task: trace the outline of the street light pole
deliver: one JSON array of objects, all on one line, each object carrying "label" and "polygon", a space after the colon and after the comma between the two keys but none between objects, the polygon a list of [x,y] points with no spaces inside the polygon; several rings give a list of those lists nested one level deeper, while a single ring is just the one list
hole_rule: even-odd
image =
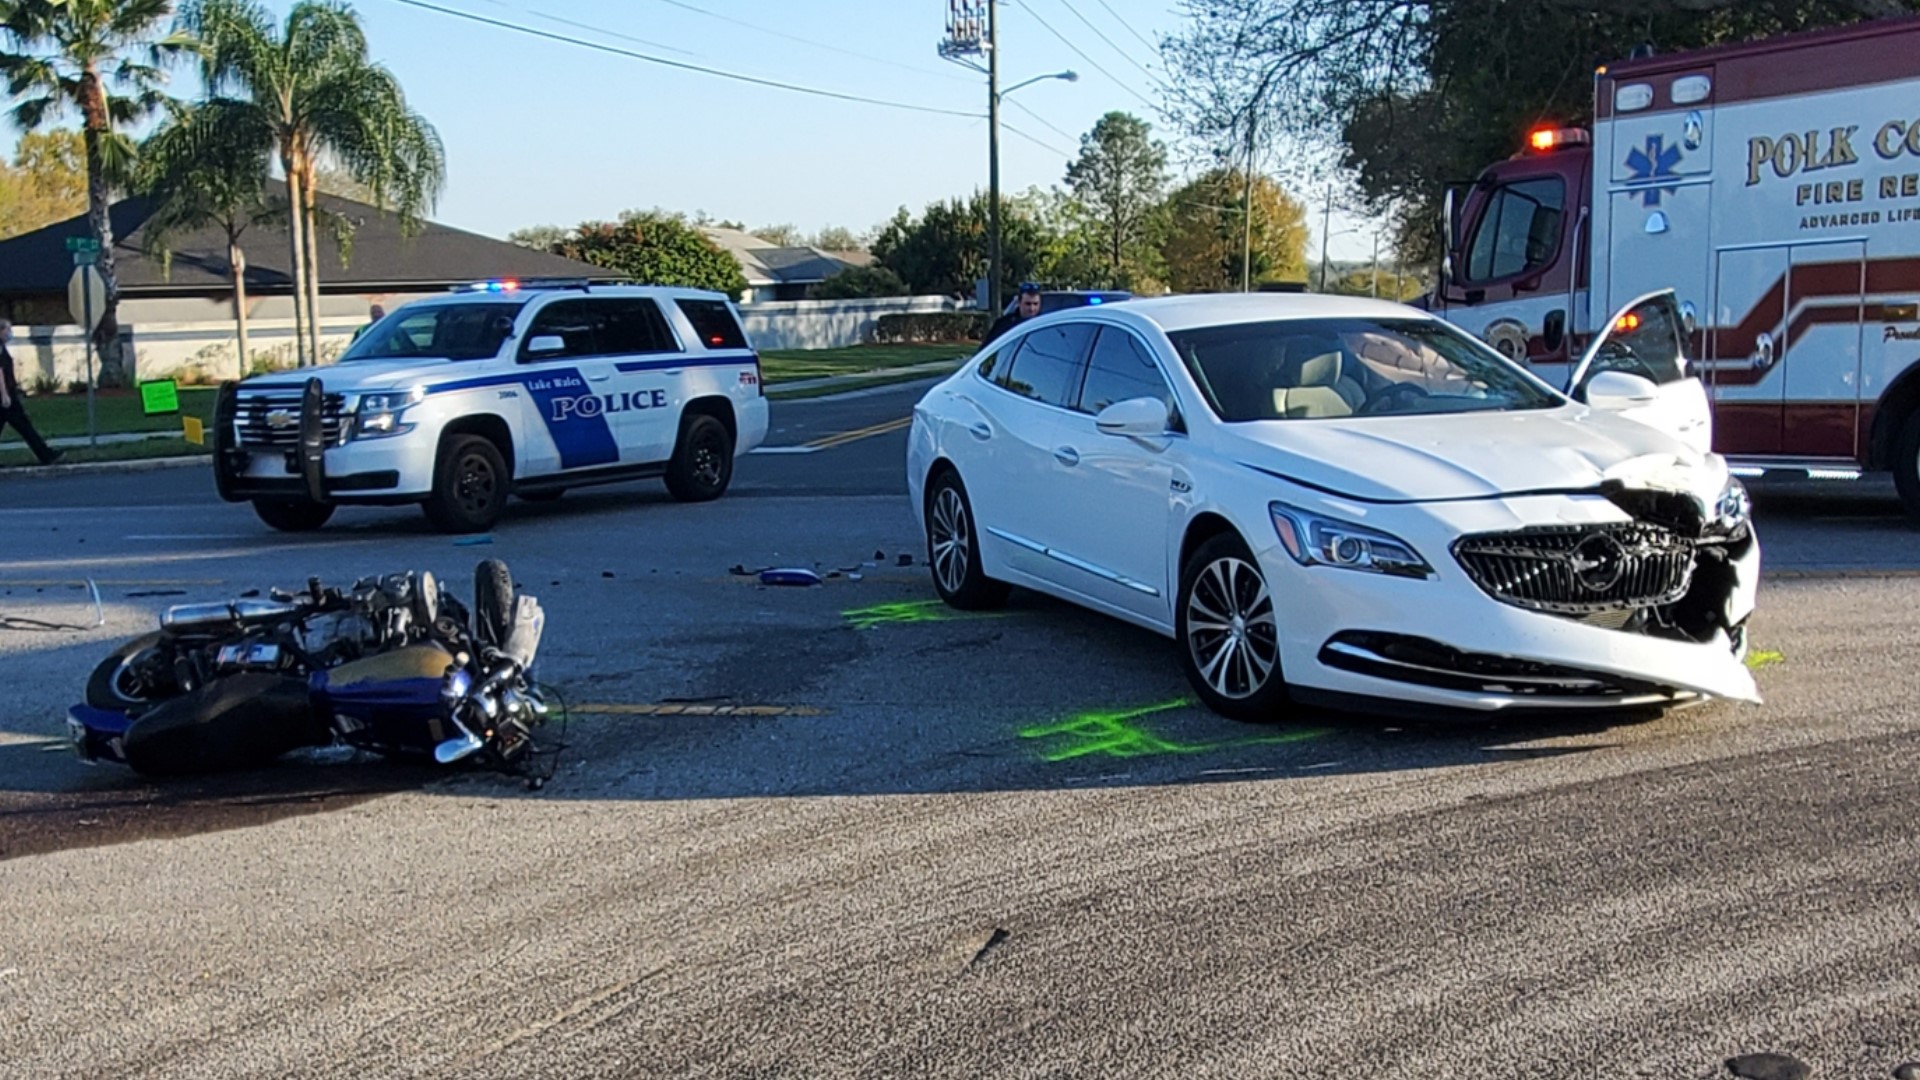
[{"label": "street light pole", "polygon": [[1250,109],[1248,119],[1247,173],[1245,181],[1243,236],[1243,269],[1242,292],[1250,292],[1251,243],[1252,239],[1252,201],[1254,193],[1255,143],[1255,120]]},{"label": "street light pole", "polygon": [[1326,291],[1327,276],[1328,242],[1330,238],[1330,221],[1333,197],[1333,189],[1331,184],[1328,189],[1327,198],[1323,220],[1323,233],[1322,256],[1320,271],[1320,282],[1319,291],[1323,293]]},{"label": "street light pole", "polygon": [[999,89],[999,54],[997,34],[997,0],[986,0],[987,16],[986,44],[989,88],[990,217],[989,311],[992,318],[998,318],[1002,304],[1002,238],[999,159],[999,117],[1001,93]]}]

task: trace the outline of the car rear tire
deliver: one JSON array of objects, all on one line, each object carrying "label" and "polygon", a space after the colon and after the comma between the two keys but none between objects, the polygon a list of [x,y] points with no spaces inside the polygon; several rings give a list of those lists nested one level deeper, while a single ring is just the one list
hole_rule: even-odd
[{"label": "car rear tire", "polygon": [[129,726],[124,743],[127,763],[137,772],[155,777],[226,771],[262,765],[298,747],[326,744],[330,730],[310,706],[305,679],[257,673],[245,673],[224,677],[159,705]]},{"label": "car rear tire", "polygon": [[304,501],[257,499],[251,503],[257,515],[265,524],[276,530],[286,532],[307,532],[317,530],[326,524],[334,514],[334,505]]},{"label": "car rear tire", "polygon": [[1920,522],[1920,408],[1908,415],[1895,441],[1892,468],[1897,490],[1907,513],[1915,522]]},{"label": "car rear tire", "polygon": [[928,562],[936,591],[947,605],[964,610],[983,610],[1003,606],[1010,593],[1010,585],[987,576],[982,568],[975,518],[964,486],[958,474],[949,469],[937,474],[928,488],[926,522]]},{"label": "car rear tire", "polygon": [[685,502],[711,501],[720,497],[730,484],[734,460],[734,441],[726,426],[714,416],[698,412],[684,419],[676,448],[665,475],[666,486],[675,499]]},{"label": "car rear tire", "polygon": [[1227,532],[1205,541],[1183,565],[1176,607],[1176,635],[1185,672],[1196,693],[1210,709],[1228,718],[1245,721],[1269,721],[1279,719],[1290,702],[1280,663],[1275,602],[1259,565],[1240,536]]},{"label": "car rear tire", "polygon": [[447,533],[470,533],[484,531],[497,522],[504,512],[511,485],[510,472],[498,447],[489,439],[476,435],[453,435],[444,442],[436,464],[433,491],[422,507],[434,528]]}]

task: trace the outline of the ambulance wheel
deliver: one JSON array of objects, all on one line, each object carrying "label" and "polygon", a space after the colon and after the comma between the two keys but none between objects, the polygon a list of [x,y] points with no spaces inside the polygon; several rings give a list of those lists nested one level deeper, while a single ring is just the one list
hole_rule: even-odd
[{"label": "ambulance wheel", "polygon": [[1892,468],[1898,493],[1909,516],[1920,523],[1920,408],[1908,415],[1896,439],[1893,453]]},{"label": "ambulance wheel", "polygon": [[733,468],[733,440],[725,425],[715,417],[704,413],[689,415],[683,422],[679,440],[665,476],[666,485],[674,498],[684,502],[710,501],[721,496],[729,485]]},{"label": "ambulance wheel", "polygon": [[502,516],[510,493],[511,477],[501,452],[490,439],[475,435],[450,435],[443,441],[436,464],[433,491],[422,508],[434,528],[447,533],[471,533],[487,530]]},{"label": "ambulance wheel", "polygon": [[335,510],[334,505],[299,501],[290,501],[263,499],[254,499],[252,504],[257,516],[266,524],[275,530],[289,532],[304,532],[317,530],[329,521]]}]

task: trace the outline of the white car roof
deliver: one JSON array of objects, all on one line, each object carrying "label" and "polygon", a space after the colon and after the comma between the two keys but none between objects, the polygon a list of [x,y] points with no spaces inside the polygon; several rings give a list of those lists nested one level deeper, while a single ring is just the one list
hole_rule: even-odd
[{"label": "white car roof", "polygon": [[645,285],[595,285],[588,288],[535,286],[499,292],[481,290],[455,291],[423,297],[410,302],[406,306],[486,302],[522,304],[541,297],[593,298],[650,297],[661,299],[698,299],[726,301],[731,299],[722,293],[685,287]]},{"label": "white car roof", "polygon": [[1293,293],[1234,293],[1185,295],[1136,299],[1088,308],[1063,309],[1053,315],[1085,315],[1094,310],[1114,318],[1137,317],[1170,332],[1200,327],[1293,319],[1324,318],[1432,318],[1427,313],[1396,302],[1362,297]]}]

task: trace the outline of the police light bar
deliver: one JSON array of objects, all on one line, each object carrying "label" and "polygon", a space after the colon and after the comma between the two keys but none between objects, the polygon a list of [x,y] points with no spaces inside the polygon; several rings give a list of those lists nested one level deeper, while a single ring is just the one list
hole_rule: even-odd
[{"label": "police light bar", "polygon": [[454,286],[450,291],[459,292],[511,293],[527,289],[572,289],[589,290],[591,283],[587,278],[545,278],[525,279],[505,278],[476,281]]},{"label": "police light bar", "polygon": [[1535,152],[1547,152],[1570,146],[1591,145],[1591,135],[1585,128],[1571,127],[1569,128],[1543,128],[1532,131],[1528,137],[1528,147]]}]

